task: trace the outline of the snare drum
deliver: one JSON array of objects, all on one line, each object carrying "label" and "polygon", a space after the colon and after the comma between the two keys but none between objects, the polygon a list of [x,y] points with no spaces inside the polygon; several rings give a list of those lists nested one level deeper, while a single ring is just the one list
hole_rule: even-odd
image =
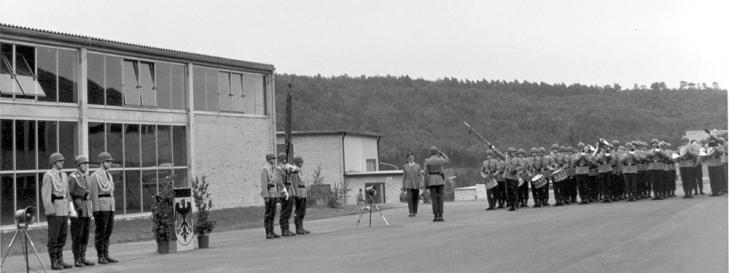
[{"label": "snare drum", "polygon": [[498,184],[496,180],[497,179],[491,179],[484,183],[487,190],[496,187]]},{"label": "snare drum", "polygon": [[547,182],[545,178],[542,174],[538,174],[533,177],[532,177],[531,181],[534,188],[540,188],[546,184]]},{"label": "snare drum", "polygon": [[566,179],[567,177],[567,173],[563,170],[565,169],[560,168],[552,172],[552,178],[554,182],[560,182]]}]

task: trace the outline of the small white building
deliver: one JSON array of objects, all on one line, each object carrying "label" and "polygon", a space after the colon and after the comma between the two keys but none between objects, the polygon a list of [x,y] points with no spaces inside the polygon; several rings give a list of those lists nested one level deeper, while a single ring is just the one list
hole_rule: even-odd
[{"label": "small white building", "polygon": [[477,185],[467,187],[463,187],[454,189],[454,201],[459,201],[480,200],[487,200],[485,185],[483,184],[475,184]]}]

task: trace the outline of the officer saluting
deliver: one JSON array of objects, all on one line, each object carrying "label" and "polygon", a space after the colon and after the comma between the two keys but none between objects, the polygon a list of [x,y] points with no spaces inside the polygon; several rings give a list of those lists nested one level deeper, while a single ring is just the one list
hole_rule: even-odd
[{"label": "officer saluting", "polygon": [[73,201],[78,217],[71,218],[71,226],[72,248],[74,256],[74,263],[75,267],[92,266],[95,264],[85,259],[85,255],[89,237],[90,221],[93,209],[88,188],[88,177],[87,173],[89,160],[86,156],[77,156],[75,160],[75,165],[77,169],[69,176],[68,183],[70,196]]},{"label": "officer saluting", "polygon": [[440,222],[444,221],[443,216],[443,196],[445,181],[445,175],[443,171],[443,166],[449,162],[449,158],[439,150],[435,145],[430,148],[430,157],[425,160],[424,165],[424,169],[425,177],[424,182],[425,186],[429,188],[431,195],[430,195],[434,217],[433,222]]},{"label": "officer saluting", "polygon": [[68,227],[67,223],[70,212],[70,201],[66,174],[61,171],[64,161],[63,155],[59,153],[54,153],[50,155],[49,161],[53,168],[43,175],[42,192],[42,199],[48,226],[48,241],[47,246],[52,270],[58,270],[70,268],[73,266],[63,262],[62,251],[66,241]]},{"label": "officer saluting", "polygon": [[302,235],[311,233],[303,228],[303,220],[305,216],[306,211],[307,195],[306,184],[303,178],[303,172],[301,169],[303,165],[303,158],[299,156],[295,156],[293,160],[294,164],[290,177],[291,183],[295,191],[294,195],[295,210],[295,214],[294,221],[296,229],[296,234]]},{"label": "officer saluting", "polygon": [[113,230],[115,205],[114,192],[114,184],[112,176],[108,171],[111,167],[112,157],[110,153],[106,152],[102,152],[97,156],[100,166],[90,177],[88,188],[90,193],[93,210],[93,214],[95,221],[95,245],[99,264],[117,263],[117,260],[110,258],[108,254],[110,237]]}]

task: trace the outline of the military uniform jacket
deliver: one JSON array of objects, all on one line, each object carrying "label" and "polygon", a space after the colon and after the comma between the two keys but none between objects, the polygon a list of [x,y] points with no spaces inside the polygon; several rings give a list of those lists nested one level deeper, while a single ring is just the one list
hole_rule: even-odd
[{"label": "military uniform jacket", "polygon": [[608,173],[613,171],[613,167],[615,159],[613,154],[608,155],[603,151],[598,154],[596,159],[598,163],[598,173]]},{"label": "military uniform jacket", "polygon": [[534,165],[534,159],[531,157],[523,157],[521,158],[524,167],[522,172],[520,173],[520,177],[525,181],[529,180],[531,175],[533,175],[535,170]]},{"label": "military uniform jacket", "polygon": [[631,154],[627,152],[620,157],[621,170],[623,174],[633,174],[638,172],[638,164],[640,160],[639,156],[635,154]]},{"label": "military uniform jacket", "polygon": [[45,211],[45,215],[50,216],[69,216],[70,212],[69,204],[70,200],[67,181],[68,179],[66,174],[54,169],[52,169],[43,174],[41,194],[42,192],[42,200]]},{"label": "military uniform jacket", "polygon": [[664,165],[665,170],[670,171],[675,170],[675,165],[676,161],[672,159],[673,151],[669,149],[667,149],[663,151],[663,152],[665,160]]},{"label": "military uniform jacket", "polygon": [[291,185],[295,190],[289,193],[300,198],[306,198],[307,196],[306,183],[303,176],[303,172],[301,168],[295,165],[291,165],[289,170],[289,180],[291,183]]},{"label": "military uniform jacket", "polygon": [[703,164],[707,165],[709,167],[713,167],[722,166],[723,164],[721,161],[721,157],[724,153],[724,150],[722,145],[717,145],[716,147],[712,147],[716,150],[714,151],[712,156],[706,157],[703,162]]},{"label": "military uniform jacket", "polygon": [[518,177],[520,174],[524,169],[524,163],[521,158],[516,157],[506,160],[505,163],[505,167],[504,178],[512,180],[518,180]]},{"label": "military uniform jacket", "polygon": [[504,181],[503,174],[504,169],[504,165],[503,161],[495,159],[490,159],[482,162],[481,175],[485,182],[492,180],[490,179],[494,179],[497,181]]},{"label": "military uniform jacket", "polygon": [[88,187],[94,213],[95,211],[115,211],[114,184],[113,179],[110,173],[102,168],[98,168],[92,175],[91,173]]},{"label": "military uniform jacket", "polygon": [[647,155],[647,159],[648,163],[647,170],[665,170],[665,163],[664,165],[665,160],[664,155],[662,151],[657,151],[651,150]]},{"label": "military uniform jacket", "polygon": [[[699,147],[696,145],[689,144],[691,145],[685,145],[679,148],[679,154],[681,157],[677,159],[680,167],[694,167],[697,165],[699,156]],[[683,155],[680,153],[684,153]]]},{"label": "military uniform jacket", "polygon": [[432,186],[443,185],[445,184],[445,175],[443,169],[444,165],[448,164],[448,159],[442,157],[438,155],[432,155],[424,161],[424,168],[425,176],[424,183],[426,187]]},{"label": "military uniform jacket", "polygon": [[77,170],[71,174],[68,179],[68,185],[70,197],[73,201],[74,205],[79,217],[91,217],[93,210],[92,202],[90,200],[90,194],[88,190],[88,176]]},{"label": "military uniform jacket", "polygon": [[638,171],[639,172],[646,171],[648,166],[648,155],[647,151],[642,150],[638,150],[634,153],[636,154],[639,160],[637,165]]},{"label": "military uniform jacket", "polygon": [[592,158],[593,157],[588,154],[584,154],[578,153],[572,161],[574,166],[575,166],[575,175],[589,175],[590,173],[590,169],[591,167],[596,165]]},{"label": "military uniform jacket", "polygon": [[407,163],[403,165],[403,172],[402,189],[418,189],[423,187],[422,174],[421,172],[422,170],[421,166],[417,163],[413,162],[414,163]]},{"label": "military uniform jacket", "polygon": [[[281,193],[283,193],[283,189],[284,187],[289,194],[289,196],[294,196],[295,192],[294,188],[290,180],[290,174],[294,166],[287,163],[288,164],[278,164],[276,167],[278,174],[276,178],[281,181],[277,181],[277,185],[282,185]],[[279,195],[283,198],[283,194]]]},{"label": "military uniform jacket", "polygon": [[279,189],[284,185],[276,183],[281,183],[282,179],[278,178],[279,173],[274,165],[267,164],[262,168],[261,175],[261,190],[262,188],[261,196],[264,198],[275,198],[279,197],[280,193]]}]

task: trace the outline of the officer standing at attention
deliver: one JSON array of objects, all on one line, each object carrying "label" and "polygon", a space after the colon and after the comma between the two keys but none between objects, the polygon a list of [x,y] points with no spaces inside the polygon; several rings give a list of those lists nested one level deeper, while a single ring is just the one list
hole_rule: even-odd
[{"label": "officer standing at attention", "polygon": [[302,235],[311,233],[303,228],[303,220],[305,216],[306,210],[307,191],[302,169],[303,163],[303,157],[296,156],[293,160],[294,164],[290,175],[290,179],[292,186],[295,190],[294,198],[295,208],[295,214],[294,219],[296,230],[296,234]]},{"label": "officer standing at attention", "polygon": [[443,222],[443,196],[445,184],[445,175],[443,169],[444,165],[448,164],[449,158],[435,146],[431,146],[430,149],[430,157],[425,160],[424,165],[424,169],[425,177],[424,181],[425,186],[429,188],[431,195],[430,195],[434,217],[433,222]]},{"label": "officer standing at attention", "polygon": [[415,154],[410,152],[407,156],[408,162],[403,166],[403,170],[402,191],[406,192],[409,211],[409,217],[415,217],[418,211],[419,196],[419,190],[423,188],[422,175],[422,170],[421,165],[415,162]]},{"label": "officer standing at attention", "polygon": [[112,176],[108,171],[110,169],[113,160],[111,154],[107,152],[103,152],[98,155],[98,159],[100,166],[90,177],[89,186],[88,186],[93,208],[93,214],[95,221],[95,246],[97,251],[98,263],[101,264],[116,263],[118,261],[109,257],[109,241],[113,230],[115,206],[114,191],[114,184]]},{"label": "officer standing at attention", "polygon": [[279,187],[276,183],[278,173],[275,168],[276,158],[273,154],[266,154],[266,165],[262,168],[261,177],[261,186],[262,190],[261,195],[264,200],[265,211],[264,220],[264,226],[266,233],[266,238],[269,239],[278,238],[281,236],[274,232],[273,222],[276,214],[276,204],[279,193]]},{"label": "officer standing at attention", "polygon": [[52,153],[49,159],[52,169],[48,171],[43,175],[42,191],[42,199],[48,226],[48,239],[47,246],[52,270],[70,269],[72,265],[63,262],[62,251],[66,242],[68,226],[67,224],[70,213],[70,201],[66,174],[61,171],[63,167],[64,159],[63,155],[59,153]]},{"label": "officer standing at attention", "polygon": [[70,176],[68,180],[69,192],[75,208],[77,212],[77,217],[71,218],[71,226],[72,248],[74,256],[74,264],[76,267],[93,266],[93,262],[88,261],[85,257],[89,236],[90,222],[93,210],[88,189],[88,175],[87,175],[89,163],[88,157],[81,155],[76,157],[75,162],[76,170]]}]

